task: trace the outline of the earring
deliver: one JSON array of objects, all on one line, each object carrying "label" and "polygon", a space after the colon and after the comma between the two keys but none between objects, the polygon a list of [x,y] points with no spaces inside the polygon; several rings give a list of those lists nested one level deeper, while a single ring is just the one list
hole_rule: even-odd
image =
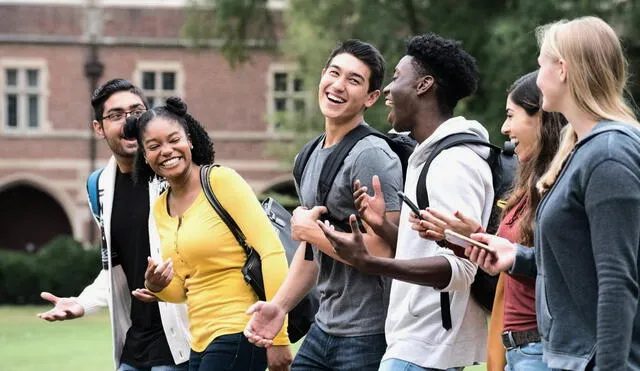
[{"label": "earring", "polygon": [[148,162],[146,158],[145,160],[145,164],[148,164]]}]

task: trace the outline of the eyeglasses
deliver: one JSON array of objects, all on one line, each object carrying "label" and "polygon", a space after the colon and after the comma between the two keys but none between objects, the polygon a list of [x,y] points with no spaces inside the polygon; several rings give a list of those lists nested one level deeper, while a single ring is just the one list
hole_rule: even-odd
[{"label": "eyeglasses", "polygon": [[104,120],[104,119],[108,119],[113,122],[117,122],[127,117],[128,114],[137,117],[135,118],[139,118],[142,114],[146,112],[146,110],[147,109],[139,107],[135,109],[130,111],[121,111],[112,113],[101,118]]}]

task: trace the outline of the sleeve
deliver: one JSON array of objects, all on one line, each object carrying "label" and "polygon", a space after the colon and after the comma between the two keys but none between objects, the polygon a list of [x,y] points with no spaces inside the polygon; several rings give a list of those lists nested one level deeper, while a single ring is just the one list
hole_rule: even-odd
[{"label": "sleeve", "polygon": [[518,244],[515,244],[517,249],[514,263],[512,267],[509,271],[509,274],[525,276],[535,278],[537,274],[537,268],[535,258],[535,249]]},{"label": "sleeve", "polygon": [[[212,169],[211,176],[211,183],[220,202],[236,222],[245,235],[249,244],[254,247],[261,257],[266,299],[271,300],[285,280],[288,270],[288,265],[283,247],[271,223],[262,208],[249,184],[236,172],[229,168],[217,167]],[[274,339],[274,345],[289,345],[287,330],[287,319],[281,330]]]},{"label": "sleeve", "polygon": [[166,302],[173,303],[182,303],[186,301],[186,292],[184,288],[184,280],[180,277],[174,273],[174,275],[169,285],[159,292],[153,294],[161,300]]},{"label": "sleeve", "polygon": [[[487,198],[493,199],[493,192],[491,171],[487,163],[470,148],[464,146],[460,146],[443,151],[433,160],[427,174],[426,185],[428,191],[430,207],[450,213],[454,213],[457,209],[474,220],[481,220],[484,229],[488,220],[489,210],[484,210],[487,203]],[[477,266],[465,258],[456,256],[452,250],[438,246],[434,241],[427,241],[435,246],[438,255],[444,257],[450,263],[452,272],[450,283],[440,291],[451,291],[468,289],[475,279]]]},{"label": "sleeve", "polygon": [[591,246],[593,252],[598,285],[597,322],[597,339],[596,366],[602,370],[621,370],[627,367],[626,361],[630,352],[632,333],[637,310],[639,290],[638,277],[638,251],[640,239],[640,187],[639,170],[635,167],[635,173],[618,161],[608,160],[595,167],[590,176],[585,189],[585,207],[590,228]]},{"label": "sleeve", "polygon": [[397,156],[386,152],[383,148],[372,146],[359,153],[355,160],[351,170],[350,183],[350,190],[356,180],[360,180],[361,184],[367,187],[369,195],[373,196],[372,178],[375,174],[379,177],[385,201],[387,212],[400,211],[401,205],[396,192],[403,190],[403,178],[401,162]]},{"label": "sleeve", "polygon": [[108,305],[109,293],[109,274],[107,270],[103,269],[89,286],[85,287],[79,296],[75,298],[80,305],[84,308],[85,314],[91,314],[97,312],[99,309]]}]

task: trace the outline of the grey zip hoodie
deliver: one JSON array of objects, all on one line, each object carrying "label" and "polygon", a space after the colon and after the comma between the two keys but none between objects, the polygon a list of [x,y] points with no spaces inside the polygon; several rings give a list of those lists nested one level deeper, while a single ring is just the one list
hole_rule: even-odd
[{"label": "grey zip hoodie", "polygon": [[611,371],[618,370],[640,370],[640,319],[638,315],[640,223],[640,130],[629,125],[611,122],[601,122],[584,138],[578,142],[556,182],[538,208],[536,216],[535,250],[519,246],[512,274],[535,275],[537,266],[536,299],[537,320],[544,347],[543,360],[552,368],[575,370],[591,369]]}]

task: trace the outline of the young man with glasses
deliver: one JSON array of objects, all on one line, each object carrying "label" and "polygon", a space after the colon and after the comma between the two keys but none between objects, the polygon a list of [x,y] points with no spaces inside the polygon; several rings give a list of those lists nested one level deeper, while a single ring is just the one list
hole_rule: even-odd
[{"label": "young man with glasses", "polygon": [[[95,115],[92,125],[96,134],[105,140],[113,155],[106,166],[101,172],[98,180],[99,210],[92,210],[102,233],[102,262],[103,268],[93,283],[85,288],[77,298],[59,298],[52,294],[43,292],[40,296],[54,304],[54,308],[44,313],[38,314],[40,318],[50,321],[74,319],[96,311],[100,307],[109,306],[114,346],[114,360],[118,371],[173,371],[186,370],[190,349],[188,339],[188,326],[185,306],[158,302],[144,287],[144,274],[148,264],[147,257],[160,258],[159,242],[154,222],[149,213],[150,204],[160,192],[162,185],[159,181],[136,183],[132,178],[137,142],[123,137],[123,126],[128,116],[139,116],[147,110],[148,105],[141,91],[127,80],[114,78],[94,91],[91,102]],[[140,300],[132,300],[132,295]]]}]

